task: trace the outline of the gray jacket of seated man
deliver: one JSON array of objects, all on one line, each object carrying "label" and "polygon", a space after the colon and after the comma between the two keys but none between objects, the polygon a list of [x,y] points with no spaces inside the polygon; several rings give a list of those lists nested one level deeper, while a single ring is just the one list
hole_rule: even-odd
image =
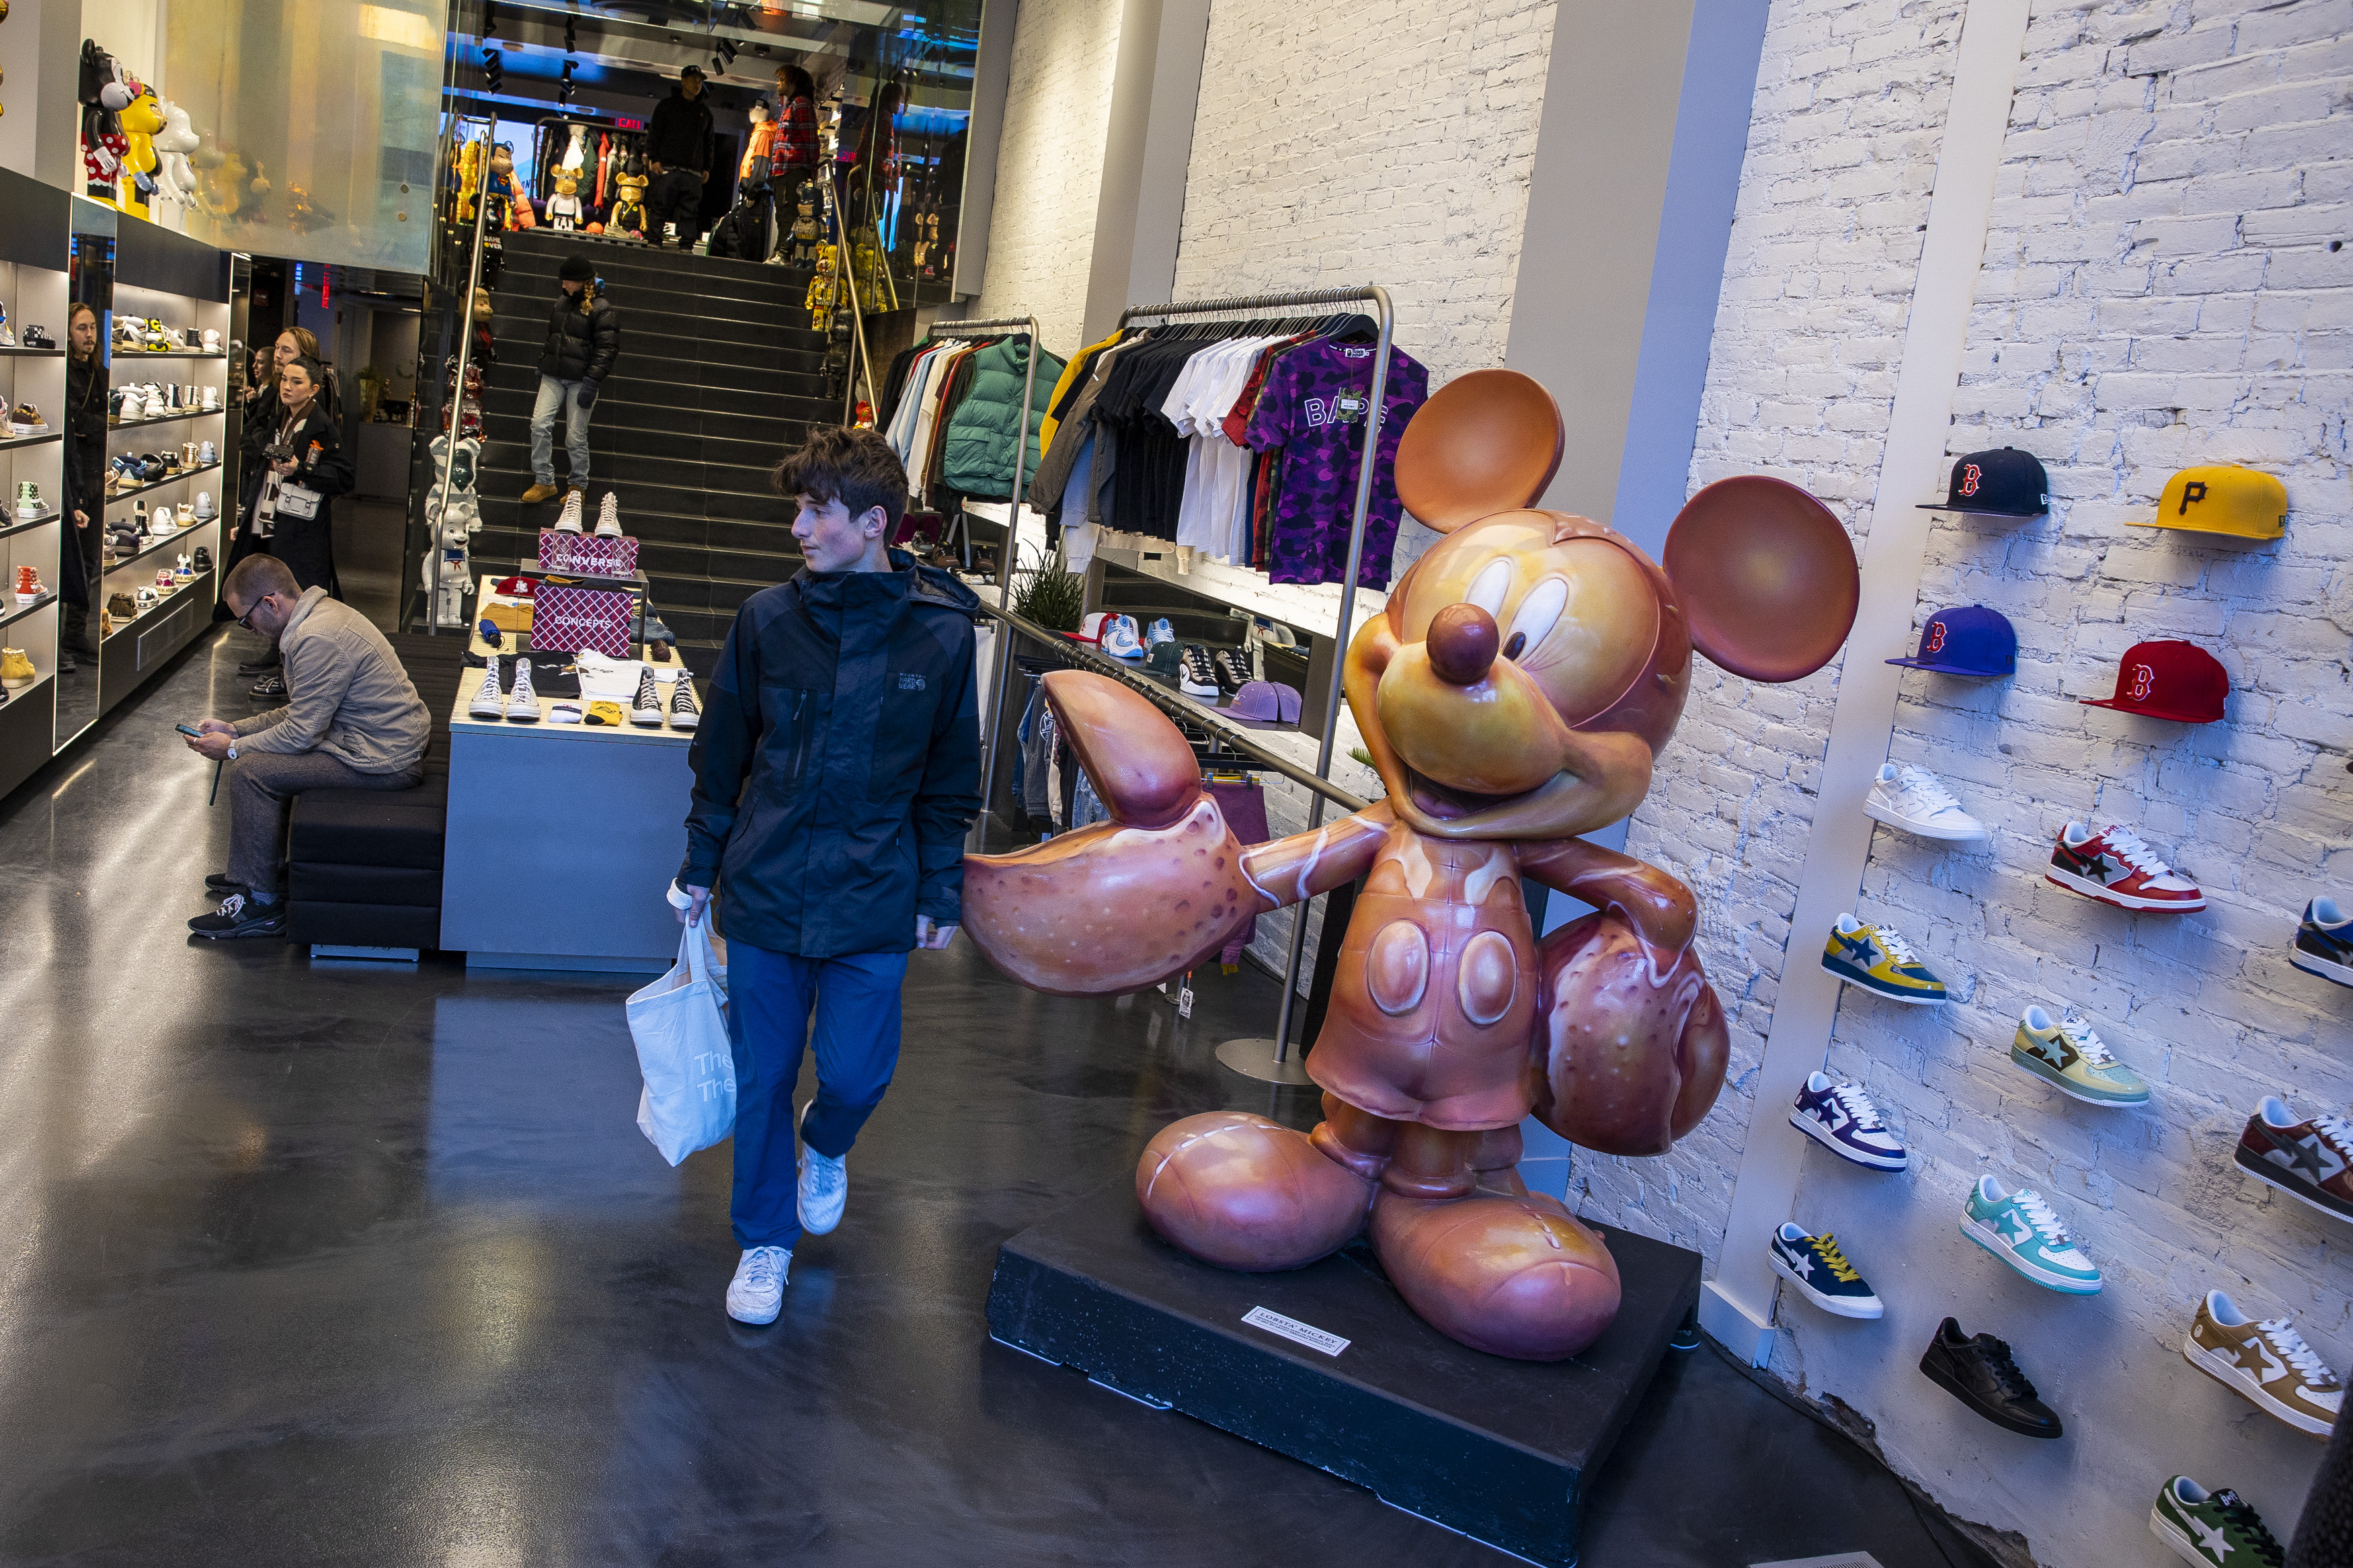
[{"label": "gray jacket of seated man", "polygon": [[417,764],[430,739],[431,715],[385,638],[365,617],[315,586],[305,590],[279,640],[289,696],[285,706],[239,721],[235,727],[238,752],[315,753],[334,758],[362,773],[397,773]]}]

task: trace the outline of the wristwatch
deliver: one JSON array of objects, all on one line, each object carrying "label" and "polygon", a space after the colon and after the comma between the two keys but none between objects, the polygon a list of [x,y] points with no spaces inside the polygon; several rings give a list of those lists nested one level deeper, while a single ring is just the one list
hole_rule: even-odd
[{"label": "wristwatch", "polygon": [[233,761],[237,759],[237,750],[233,741],[226,750],[225,760]]}]

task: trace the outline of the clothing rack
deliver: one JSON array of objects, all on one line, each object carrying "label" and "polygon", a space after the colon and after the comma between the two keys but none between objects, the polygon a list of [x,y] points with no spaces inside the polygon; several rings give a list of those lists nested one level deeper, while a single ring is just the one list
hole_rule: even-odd
[{"label": "clothing rack", "polygon": [[[1017,619],[1010,613],[1010,593],[1022,493],[1029,416],[1033,399],[1036,363],[1040,347],[1040,328],[1035,314],[1023,317],[934,321],[925,338],[944,336],[1024,333],[1029,342],[1020,415],[1016,426],[1006,536],[998,556],[999,601],[995,613],[1010,625]],[[983,742],[982,762],[984,791],[980,815],[984,821],[991,810],[1000,724],[997,722],[1003,699],[1010,651],[1008,647],[993,659],[987,710],[992,718]],[[869,387],[872,394],[870,366]],[[879,419],[879,398],[875,404]]]},{"label": "clothing rack", "polygon": [[[1356,287],[1250,295],[1126,308],[1118,320],[1122,330],[1137,318],[1198,317],[1234,312],[1369,301],[1376,306],[1377,332],[1370,394],[1336,626],[1336,640],[1315,773],[1323,787],[1314,789],[1308,826],[1310,832],[1321,826],[1344,689],[1345,660],[1386,399],[1395,317],[1389,295],[1382,286],[1368,284]],[[1222,1064],[1247,1076],[1275,1083],[1305,1084],[1308,1080],[1301,1065],[1291,1057],[1289,1037],[1305,935],[1304,903],[1294,917],[1276,1031],[1272,1038],[1241,1037],[1223,1042],[1217,1054]]]}]

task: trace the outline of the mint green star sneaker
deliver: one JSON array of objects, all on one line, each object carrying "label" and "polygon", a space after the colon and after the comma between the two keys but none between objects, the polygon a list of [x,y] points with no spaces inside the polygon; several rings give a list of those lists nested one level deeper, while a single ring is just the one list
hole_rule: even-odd
[{"label": "mint green star sneaker", "polygon": [[1989,1174],[1972,1187],[1959,1226],[1961,1234],[1990,1252],[2025,1278],[2057,1292],[2083,1295],[2098,1293],[2104,1285],[2099,1270],[2088,1257],[2077,1249],[2059,1217],[2032,1189],[2008,1193]]},{"label": "mint green star sneaker", "polygon": [[2210,1492],[2186,1476],[2174,1476],[2161,1489],[2150,1516],[2151,1532],[2186,1561],[2211,1568],[2281,1568],[2284,1552],[2254,1510],[2228,1488]]},{"label": "mint green star sneaker", "polygon": [[2042,1007],[2036,1005],[2026,1008],[2010,1048],[2011,1062],[2078,1101],[2103,1106],[2131,1107],[2147,1104],[2151,1095],[2147,1085],[2133,1070],[2117,1060],[2085,1020],[2072,1006],[2055,1022]]}]

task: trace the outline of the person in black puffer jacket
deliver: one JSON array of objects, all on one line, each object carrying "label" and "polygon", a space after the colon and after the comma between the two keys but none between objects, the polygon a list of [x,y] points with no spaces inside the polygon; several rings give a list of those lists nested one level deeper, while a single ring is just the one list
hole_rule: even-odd
[{"label": "person in black puffer jacket", "polygon": [[534,483],[521,497],[526,504],[547,500],[557,493],[553,463],[553,429],[559,413],[565,415],[570,489],[585,495],[590,459],[587,435],[590,414],[604,379],[610,374],[619,353],[619,314],[605,293],[591,260],[577,253],[565,258],[559,271],[562,292],[551,306],[546,345],[539,364],[540,384],[530,429]]},{"label": "person in black puffer jacket", "polygon": [[674,237],[681,249],[691,249],[700,234],[700,214],[705,184],[713,163],[713,123],[710,104],[702,95],[703,74],[691,64],[681,70],[678,88],[657,104],[648,127],[645,153],[654,174],[646,200],[649,241],[659,247]]}]

